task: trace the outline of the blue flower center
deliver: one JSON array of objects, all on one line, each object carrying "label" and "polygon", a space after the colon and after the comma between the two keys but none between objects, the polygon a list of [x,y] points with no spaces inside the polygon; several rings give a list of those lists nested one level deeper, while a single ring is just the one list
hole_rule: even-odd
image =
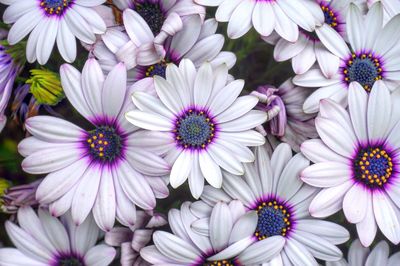
[{"label": "blue flower center", "polygon": [[65,256],[58,258],[57,266],[85,266],[84,262],[80,258],[73,256],[68,256],[64,257]]},{"label": "blue flower center", "polygon": [[354,177],[356,181],[361,183],[370,188],[381,188],[387,183],[391,176],[393,172],[393,164],[391,156],[381,147],[370,147],[366,148],[361,148],[355,158],[353,167],[355,175]]},{"label": "blue flower center", "polygon": [[255,233],[255,235],[260,241],[269,237],[279,235],[286,236],[291,229],[291,215],[289,210],[282,204],[275,200],[265,202],[261,202],[256,209],[258,216],[258,220],[257,227]]},{"label": "blue flower center", "polygon": [[65,11],[73,2],[73,0],[42,0],[40,4],[40,5],[48,15],[56,15],[61,16]]},{"label": "blue flower center", "polygon": [[361,84],[366,91],[370,92],[375,82],[376,81],[382,79],[382,68],[380,60],[370,54],[362,54],[360,55],[352,54],[351,58],[346,62],[346,66],[343,69],[343,73],[345,81],[349,83],[356,81]]},{"label": "blue flower center", "polygon": [[218,261],[207,261],[204,263],[200,265],[202,266],[239,266],[239,264],[238,264],[233,260],[220,260]]},{"label": "blue flower center", "polygon": [[160,61],[160,62],[150,66],[147,68],[145,73],[146,77],[152,77],[156,75],[160,76],[164,78],[166,77],[166,69],[168,64],[169,63],[165,60]]},{"label": "blue flower center", "polygon": [[190,109],[177,119],[175,131],[175,138],[179,146],[185,148],[200,149],[204,149],[211,142],[214,137],[215,125],[210,117],[203,111],[196,110],[194,109]]},{"label": "blue flower center", "polygon": [[332,27],[332,28],[336,29],[336,28],[338,25],[337,21],[337,17],[334,11],[327,5],[321,4],[321,8],[323,12],[325,19],[325,23],[326,23]]},{"label": "blue flower center", "polygon": [[165,20],[165,16],[159,4],[149,3],[148,2],[148,1],[144,3],[136,3],[135,8],[136,12],[144,19],[150,28],[154,35],[156,35],[160,32]]},{"label": "blue flower center", "polygon": [[87,144],[89,148],[89,152],[94,159],[103,162],[112,162],[121,156],[122,146],[122,138],[113,127],[105,126],[100,126],[94,130],[90,131],[87,139]]}]

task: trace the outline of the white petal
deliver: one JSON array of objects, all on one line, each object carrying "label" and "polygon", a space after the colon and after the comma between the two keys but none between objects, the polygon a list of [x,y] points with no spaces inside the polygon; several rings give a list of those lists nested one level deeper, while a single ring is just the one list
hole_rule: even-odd
[{"label": "white petal", "polygon": [[259,264],[270,260],[278,254],[279,254],[286,242],[284,238],[280,236],[272,236],[264,240],[256,242],[250,246],[245,250],[238,256],[238,260],[244,265],[248,265]]},{"label": "white petal", "polygon": [[321,187],[331,187],[339,185],[348,180],[352,179],[352,169],[347,165],[342,163],[334,162],[321,162],[312,165],[304,169],[301,173],[301,179],[306,183],[312,186]]},{"label": "white petal", "polygon": [[378,224],[379,228],[382,232],[390,241],[396,245],[400,242],[400,223],[398,213],[398,211],[388,196],[383,192],[375,191],[373,195],[373,208],[377,224]]},{"label": "white petal", "polygon": [[116,211],[116,195],[111,169],[104,168],[102,174],[100,182],[99,188],[96,199],[93,206],[93,215],[95,220],[97,224],[103,231],[107,231],[111,230],[113,226],[115,221]]},{"label": "white petal", "polygon": [[222,175],[220,167],[217,164],[211,157],[207,152],[200,152],[199,155],[199,163],[201,171],[202,174],[209,184],[216,188],[220,188],[222,184]]},{"label": "white petal", "polygon": [[156,231],[153,236],[153,240],[157,248],[161,253],[169,258],[181,263],[189,264],[199,259],[200,255],[199,251],[197,250],[190,244],[184,241],[176,236],[166,232],[160,231]]},{"label": "white petal", "polygon": [[72,204],[71,209],[72,216],[75,224],[78,225],[82,224],[91,211],[95,201],[97,195],[101,177],[102,173],[101,166],[96,165],[88,168],[81,178],[74,196]]},{"label": "white petal", "polygon": [[116,250],[113,248],[106,245],[101,244],[91,248],[85,255],[83,259],[85,263],[86,264],[92,266],[106,266],[110,264],[113,260],[116,255]]},{"label": "white petal", "polygon": [[225,203],[219,202],[214,207],[210,217],[210,239],[214,250],[219,251],[227,247],[231,231],[233,226],[233,222],[231,214],[228,205]]},{"label": "white petal", "polygon": [[183,184],[189,176],[191,168],[191,161],[192,157],[191,153],[187,151],[182,151],[176,161],[174,163],[171,170],[170,179],[171,187],[176,188]]},{"label": "white petal", "polygon": [[291,239],[286,242],[286,244],[284,250],[286,254],[292,263],[297,263],[300,265],[313,265],[317,266],[318,264],[314,257],[312,255],[304,245],[296,240],[292,239]]},{"label": "white petal", "polygon": [[369,190],[362,185],[355,184],[346,194],[343,201],[343,210],[346,217],[349,222],[353,223],[357,223],[361,222],[364,218],[366,214],[368,206],[368,202],[371,196]]},{"label": "white petal", "polygon": [[251,18],[252,20],[252,15],[255,4],[255,2],[253,1],[242,1],[235,9],[233,12],[228,24],[228,34],[229,38],[236,39],[242,36],[246,33],[248,32],[251,27],[252,23]]},{"label": "white petal", "polygon": [[390,93],[385,84],[381,81],[376,81],[371,91],[368,103],[368,110],[367,114],[368,124],[368,135],[370,140],[381,140],[386,136],[388,128],[390,122],[391,104],[391,98]]},{"label": "white petal", "polygon": [[127,74],[125,66],[122,62],[113,68],[106,78],[103,86],[102,97],[102,104],[104,112],[111,120],[115,119],[118,115],[125,99],[126,90]]},{"label": "white petal", "polygon": [[321,41],[327,48],[329,50],[334,54],[339,57],[343,59],[349,56],[350,55],[350,51],[348,47],[343,39],[337,31],[327,24],[325,23],[320,27],[316,27],[316,32],[318,36]]}]

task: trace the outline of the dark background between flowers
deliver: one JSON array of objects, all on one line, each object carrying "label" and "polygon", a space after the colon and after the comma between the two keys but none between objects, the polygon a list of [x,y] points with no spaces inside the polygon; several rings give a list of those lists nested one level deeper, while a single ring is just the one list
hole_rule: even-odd
[{"label": "dark background between flowers", "polygon": [[[217,32],[225,36],[225,44],[223,50],[232,52],[236,54],[237,61],[234,67],[229,72],[237,79],[245,79],[245,89],[242,94],[247,94],[257,88],[257,86],[268,84],[277,87],[289,78],[295,76],[289,61],[280,63],[273,60],[273,46],[265,43],[253,29],[243,37],[237,40],[232,40],[227,37],[226,33],[227,27],[226,23],[220,23]],[[43,176],[37,176],[28,174],[23,171],[21,167],[21,163],[23,158],[17,151],[17,145],[26,135],[22,124],[16,120],[9,119],[3,131],[0,135],[0,178],[4,178],[10,181],[14,185],[29,183]],[[179,208],[181,203],[185,201],[194,201],[186,184],[177,189],[170,189],[170,194],[168,198],[157,201],[156,211],[167,214],[169,209],[174,208]],[[91,125],[71,106],[67,99],[63,99],[56,107],[52,108],[65,119],[87,129],[91,129]],[[348,249],[353,240],[357,238],[357,233],[354,226],[347,223],[341,210],[340,212],[325,219],[345,226],[350,231],[351,237],[349,241],[339,246],[346,258]],[[11,215],[0,212],[0,242],[5,246],[13,246],[5,231],[4,223]],[[55,48],[49,61],[44,67],[57,73],[59,68],[64,62]],[[27,63],[23,71],[17,79],[15,83],[14,88],[23,83],[29,76],[29,70],[42,67],[37,63],[31,64]],[[87,58],[88,54],[78,43],[78,56],[76,60],[73,64],[80,72]],[[379,231],[372,246],[385,238]],[[207,18],[213,18],[216,10],[211,8],[207,10]],[[391,254],[400,250],[399,246],[391,245]],[[0,4],[0,11],[1,17],[5,9],[5,6]],[[11,117],[10,105],[6,112],[7,117]],[[40,114],[49,114],[41,108]],[[119,265],[119,261],[115,260],[113,265]],[[13,94],[10,101],[12,101],[15,95]],[[165,226],[164,230],[168,230],[168,226]]]}]

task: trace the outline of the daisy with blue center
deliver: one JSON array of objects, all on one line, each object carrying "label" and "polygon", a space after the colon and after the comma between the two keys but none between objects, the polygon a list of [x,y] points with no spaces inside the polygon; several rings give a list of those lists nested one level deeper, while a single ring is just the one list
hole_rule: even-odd
[{"label": "daisy with blue center", "polygon": [[301,154],[293,155],[289,144],[279,144],[270,157],[266,146],[256,147],[256,162],[244,164],[245,172],[244,176],[240,177],[224,172],[224,180],[221,191],[207,185],[201,198],[202,202],[193,204],[191,211],[200,218],[203,212],[210,212],[214,205],[221,201],[231,203],[237,199],[243,204],[248,212],[256,211],[257,217],[257,222],[252,232],[254,244],[260,247],[269,245],[279,239],[283,240],[274,256],[262,262],[279,265],[318,265],[317,259],[329,261],[338,261],[342,256],[341,251],[335,246],[348,241],[349,235],[346,229],[334,223],[311,218],[308,211],[309,203],[318,190],[303,183],[299,178],[300,172],[309,165],[309,161]]},{"label": "daisy with blue center", "polygon": [[400,241],[399,197],[400,185],[400,180],[398,175],[400,159],[398,155],[398,150],[400,146],[398,139],[398,130],[400,118],[397,106],[399,98],[397,92],[391,94],[383,81],[376,81],[369,94],[357,81],[350,84],[348,100],[349,104],[349,112],[333,101],[325,100],[321,102],[319,115],[316,119],[316,127],[321,139],[308,140],[302,144],[301,150],[314,164],[304,170],[301,175],[302,180],[308,184],[322,189],[314,198],[310,206],[310,213],[316,217],[326,217],[342,209],[348,221],[356,225],[358,236],[363,246],[369,246],[374,239],[378,228],[393,243],[397,245]]},{"label": "daisy with blue center", "polygon": [[105,266],[110,265],[116,255],[116,250],[113,248],[104,244],[96,244],[101,236],[100,232],[91,214],[86,218],[81,225],[76,225],[71,216],[70,212],[66,213],[59,219],[52,216],[47,210],[39,208],[37,215],[31,207],[24,206],[19,209],[17,215],[18,225],[10,221],[6,221],[5,225],[6,231],[16,248],[0,248],[0,265],[15,266],[23,265],[30,266]]},{"label": "daisy with blue center", "polygon": [[33,136],[23,140],[19,145],[19,151],[25,158],[22,163],[22,167],[26,172],[34,174],[48,174],[40,184],[36,192],[36,198],[42,204],[48,204],[52,215],[58,216],[70,209],[74,222],[79,225],[92,210],[96,222],[101,229],[107,231],[113,227],[115,219],[128,227],[136,222],[136,205],[146,210],[152,210],[156,204],[156,198],[164,198],[169,194],[164,176],[169,173],[170,167],[160,156],[166,148],[161,146],[159,141],[153,141],[159,135],[143,131],[126,121],[124,115],[125,111],[132,108],[132,104],[128,97],[134,92],[135,87],[127,88],[126,68],[121,62],[105,78],[99,64],[95,59],[88,59],[81,73],[72,66],[66,64],[61,67],[61,82],[68,100],[92,125],[87,131],[63,119],[47,116],[38,116],[30,118],[26,121],[26,128]]},{"label": "daisy with blue center", "polygon": [[21,42],[29,33],[26,49],[26,55],[28,62],[32,63],[37,60],[39,64],[44,65],[49,59],[55,43],[56,43],[59,51],[64,60],[71,63],[75,60],[77,51],[75,37],[84,42],[92,45],[96,40],[95,34],[103,34],[106,30],[106,25],[102,18],[91,8],[99,6],[105,2],[105,0],[95,0],[91,1],[83,0],[15,0],[11,1],[5,0],[1,0],[0,2],[9,6],[5,11],[3,15],[4,22],[8,24],[12,24],[8,37],[8,42],[12,45]]},{"label": "daisy with blue center", "polygon": [[230,203],[222,202],[218,202],[212,208],[200,210],[196,212],[191,211],[195,205],[204,204],[204,202],[199,201],[192,203],[184,202],[179,210],[175,209],[170,210],[168,218],[170,223],[172,234],[164,231],[156,231],[153,235],[153,239],[154,245],[144,247],[140,252],[142,257],[153,265],[172,264],[178,266],[234,266],[259,265],[268,261],[276,255],[284,244],[284,239],[274,236],[270,238],[268,242],[263,243],[257,242],[253,233],[257,225],[257,215],[255,211],[246,212],[244,205],[239,200],[234,200]]},{"label": "daisy with blue center", "polygon": [[[303,74],[310,70],[316,63],[325,77],[330,78],[336,73],[340,62],[339,58],[325,47],[319,38],[318,32],[312,31],[300,30],[298,41],[291,42],[274,34],[268,37],[261,37],[267,42],[275,45],[274,52],[274,60],[281,62],[291,59],[293,69],[296,74]],[[345,0],[334,0],[330,1],[322,0],[318,0],[319,6],[324,15],[324,24],[331,27],[333,29],[343,37],[346,38],[346,15],[351,1]],[[359,3],[358,6],[362,7],[366,3]]]},{"label": "daisy with blue center", "polygon": [[[144,22],[137,26],[134,21],[130,21],[129,12],[124,14],[124,19],[126,28],[126,32],[111,28],[103,35],[101,40],[92,47],[93,54],[98,58],[102,68],[107,74],[111,68],[120,62],[124,62],[128,70],[128,80],[131,84],[136,81],[157,75],[165,78],[166,68],[169,64],[174,64],[178,65],[183,58],[191,59],[197,68],[203,63],[207,61],[211,63],[214,67],[225,62],[231,68],[234,64],[236,60],[236,56],[232,52],[221,51],[224,44],[224,37],[220,34],[216,34],[218,23],[213,19],[203,20],[201,15],[195,14],[185,16],[182,21],[182,28],[174,34],[170,33],[163,42],[155,44],[152,37],[148,37],[145,33],[151,34],[150,29],[140,33],[136,29],[140,27],[148,28],[149,26]],[[151,45],[148,40],[153,40]]]},{"label": "daisy with blue center", "polygon": [[189,60],[185,59],[180,62],[179,67],[173,64],[168,65],[166,69],[166,79],[158,76],[153,77],[157,98],[150,94],[153,80],[145,79],[138,82],[133,86],[141,87],[141,92],[134,93],[132,99],[138,109],[126,113],[127,120],[136,126],[165,136],[160,140],[169,146],[165,158],[172,166],[170,177],[170,184],[175,188],[183,184],[188,179],[191,192],[196,199],[202,194],[205,178],[213,187],[221,187],[222,181],[221,167],[232,174],[243,175],[243,169],[242,162],[250,162],[254,160],[254,155],[248,147],[261,145],[265,142],[264,137],[252,129],[266,121],[267,114],[260,111],[252,110],[259,101],[255,96],[246,96],[238,97],[244,85],[242,80],[228,81],[228,68],[225,64],[221,65],[214,70],[209,63],[204,63],[197,72],[195,65]]},{"label": "daisy with blue center", "polygon": [[318,87],[319,89],[309,96],[305,102],[303,108],[306,113],[313,113],[318,112],[319,102],[322,99],[328,98],[340,103],[343,107],[347,105],[347,99],[348,89],[351,82],[358,82],[367,92],[371,91],[372,87],[376,81],[382,80],[391,91],[395,90],[400,83],[398,77],[400,73],[399,61],[400,55],[400,45],[399,47],[400,34],[397,30],[400,19],[400,15],[394,17],[387,23],[383,25],[383,9],[381,3],[378,2],[372,6],[365,17],[357,5],[351,3],[347,13],[346,24],[346,34],[350,44],[349,48],[344,39],[336,30],[326,24],[316,29],[319,38],[328,50],[339,59],[335,72],[327,78],[321,70],[317,69],[311,69],[305,73],[294,77],[293,81],[296,85],[306,87]]}]

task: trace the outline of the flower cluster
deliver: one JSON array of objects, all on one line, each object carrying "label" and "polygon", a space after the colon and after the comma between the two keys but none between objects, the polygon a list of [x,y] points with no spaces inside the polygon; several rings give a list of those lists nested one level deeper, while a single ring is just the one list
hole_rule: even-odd
[{"label": "flower cluster", "polygon": [[3,229],[9,238],[0,239],[0,266],[95,266],[120,265],[127,266],[168,265],[195,266],[306,265],[400,265],[400,252],[390,254],[391,247],[400,244],[400,0],[33,0],[0,0],[4,17],[0,26],[0,132],[0,207],[1,237]]}]

